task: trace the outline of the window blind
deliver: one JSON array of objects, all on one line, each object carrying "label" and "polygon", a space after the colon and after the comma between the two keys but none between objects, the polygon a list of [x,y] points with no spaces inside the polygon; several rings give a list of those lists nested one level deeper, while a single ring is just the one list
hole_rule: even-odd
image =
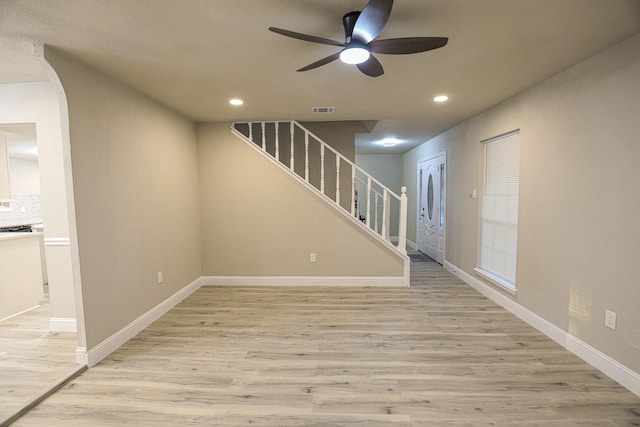
[{"label": "window blind", "polygon": [[520,159],[520,131],[508,134],[485,141],[485,181],[482,208],[482,221],[480,259],[480,268],[506,282],[511,286],[515,288],[517,245],[518,212],[519,167]]}]

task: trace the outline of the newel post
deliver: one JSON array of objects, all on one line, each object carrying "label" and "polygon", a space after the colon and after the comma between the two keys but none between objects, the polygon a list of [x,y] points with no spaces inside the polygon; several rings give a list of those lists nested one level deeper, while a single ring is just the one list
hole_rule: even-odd
[{"label": "newel post", "polygon": [[407,205],[406,186],[401,186],[400,208],[399,229],[398,248],[401,252],[406,254],[406,245],[407,223]]}]

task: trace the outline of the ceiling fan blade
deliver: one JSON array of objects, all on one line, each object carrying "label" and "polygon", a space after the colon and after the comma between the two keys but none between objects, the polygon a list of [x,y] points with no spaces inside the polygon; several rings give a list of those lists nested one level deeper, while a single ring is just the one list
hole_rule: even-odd
[{"label": "ceiling fan blade", "polygon": [[269,30],[278,34],[293,38],[310,42],[336,46],[343,47],[345,46],[345,43],[333,40],[306,34],[294,32],[289,30],[273,27],[268,27]]},{"label": "ceiling fan blade", "polygon": [[433,50],[445,46],[449,39],[445,37],[410,37],[408,38],[399,38],[379,40],[375,40],[369,43],[370,52],[385,54],[410,54]]},{"label": "ceiling fan blade", "polygon": [[299,72],[306,71],[325,65],[338,59],[340,55],[340,51],[331,55],[321,59],[315,62],[297,70],[295,70]]},{"label": "ceiling fan blade", "polygon": [[363,73],[369,76],[373,77],[377,77],[385,73],[380,62],[372,55],[371,55],[368,60],[360,64],[357,64],[358,69]]},{"label": "ceiling fan blade", "polygon": [[389,18],[393,4],[393,0],[370,0],[361,12],[355,24],[352,35],[353,39],[360,41],[366,44],[370,42],[378,36],[386,24]]}]

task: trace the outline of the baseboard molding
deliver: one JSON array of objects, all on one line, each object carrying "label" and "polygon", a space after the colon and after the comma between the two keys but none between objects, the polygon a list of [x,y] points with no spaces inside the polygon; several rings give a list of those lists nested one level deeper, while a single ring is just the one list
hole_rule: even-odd
[{"label": "baseboard molding", "polygon": [[87,357],[87,348],[85,347],[77,347],[75,353],[75,357],[76,363],[82,365],[86,365]]},{"label": "baseboard molding", "polygon": [[269,277],[257,276],[206,276],[202,278],[203,282],[203,286],[302,286],[361,287],[404,287],[408,286],[405,277],[398,276],[382,277],[366,277],[356,276],[334,277],[312,276],[273,276]]},{"label": "baseboard molding", "polygon": [[70,238],[66,237],[62,237],[60,238],[44,238],[44,242],[45,246],[70,246]]},{"label": "baseboard molding", "polygon": [[413,242],[408,239],[406,241],[407,247],[413,250],[417,250],[417,243]]},{"label": "baseboard molding", "polygon": [[[94,366],[110,354],[136,335],[202,286],[202,278],[198,278],[191,283],[180,290],[121,329],[108,338],[86,352],[84,364],[90,367]],[[78,358],[80,348],[75,352]]]},{"label": "baseboard molding", "polygon": [[49,330],[52,332],[77,332],[77,322],[75,318],[49,318]]},{"label": "baseboard molding", "polygon": [[507,296],[464,271],[446,260],[444,268],[449,271],[482,294],[547,336],[583,360],[601,371],[635,394],[640,396],[640,374],[623,365],[616,360],[595,348],[521,305]]}]

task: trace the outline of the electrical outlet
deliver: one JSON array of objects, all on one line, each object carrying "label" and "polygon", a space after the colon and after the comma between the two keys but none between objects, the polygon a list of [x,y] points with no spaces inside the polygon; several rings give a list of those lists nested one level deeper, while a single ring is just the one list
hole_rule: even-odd
[{"label": "electrical outlet", "polygon": [[163,275],[162,271],[159,271],[157,274],[157,280],[158,284],[162,284],[163,282]]},{"label": "electrical outlet", "polygon": [[615,330],[616,328],[616,322],[617,314],[614,312],[609,310],[605,310],[605,326],[610,329]]},{"label": "electrical outlet", "polygon": [[309,261],[312,263],[313,263],[317,262],[317,258],[316,253],[310,253]]}]

